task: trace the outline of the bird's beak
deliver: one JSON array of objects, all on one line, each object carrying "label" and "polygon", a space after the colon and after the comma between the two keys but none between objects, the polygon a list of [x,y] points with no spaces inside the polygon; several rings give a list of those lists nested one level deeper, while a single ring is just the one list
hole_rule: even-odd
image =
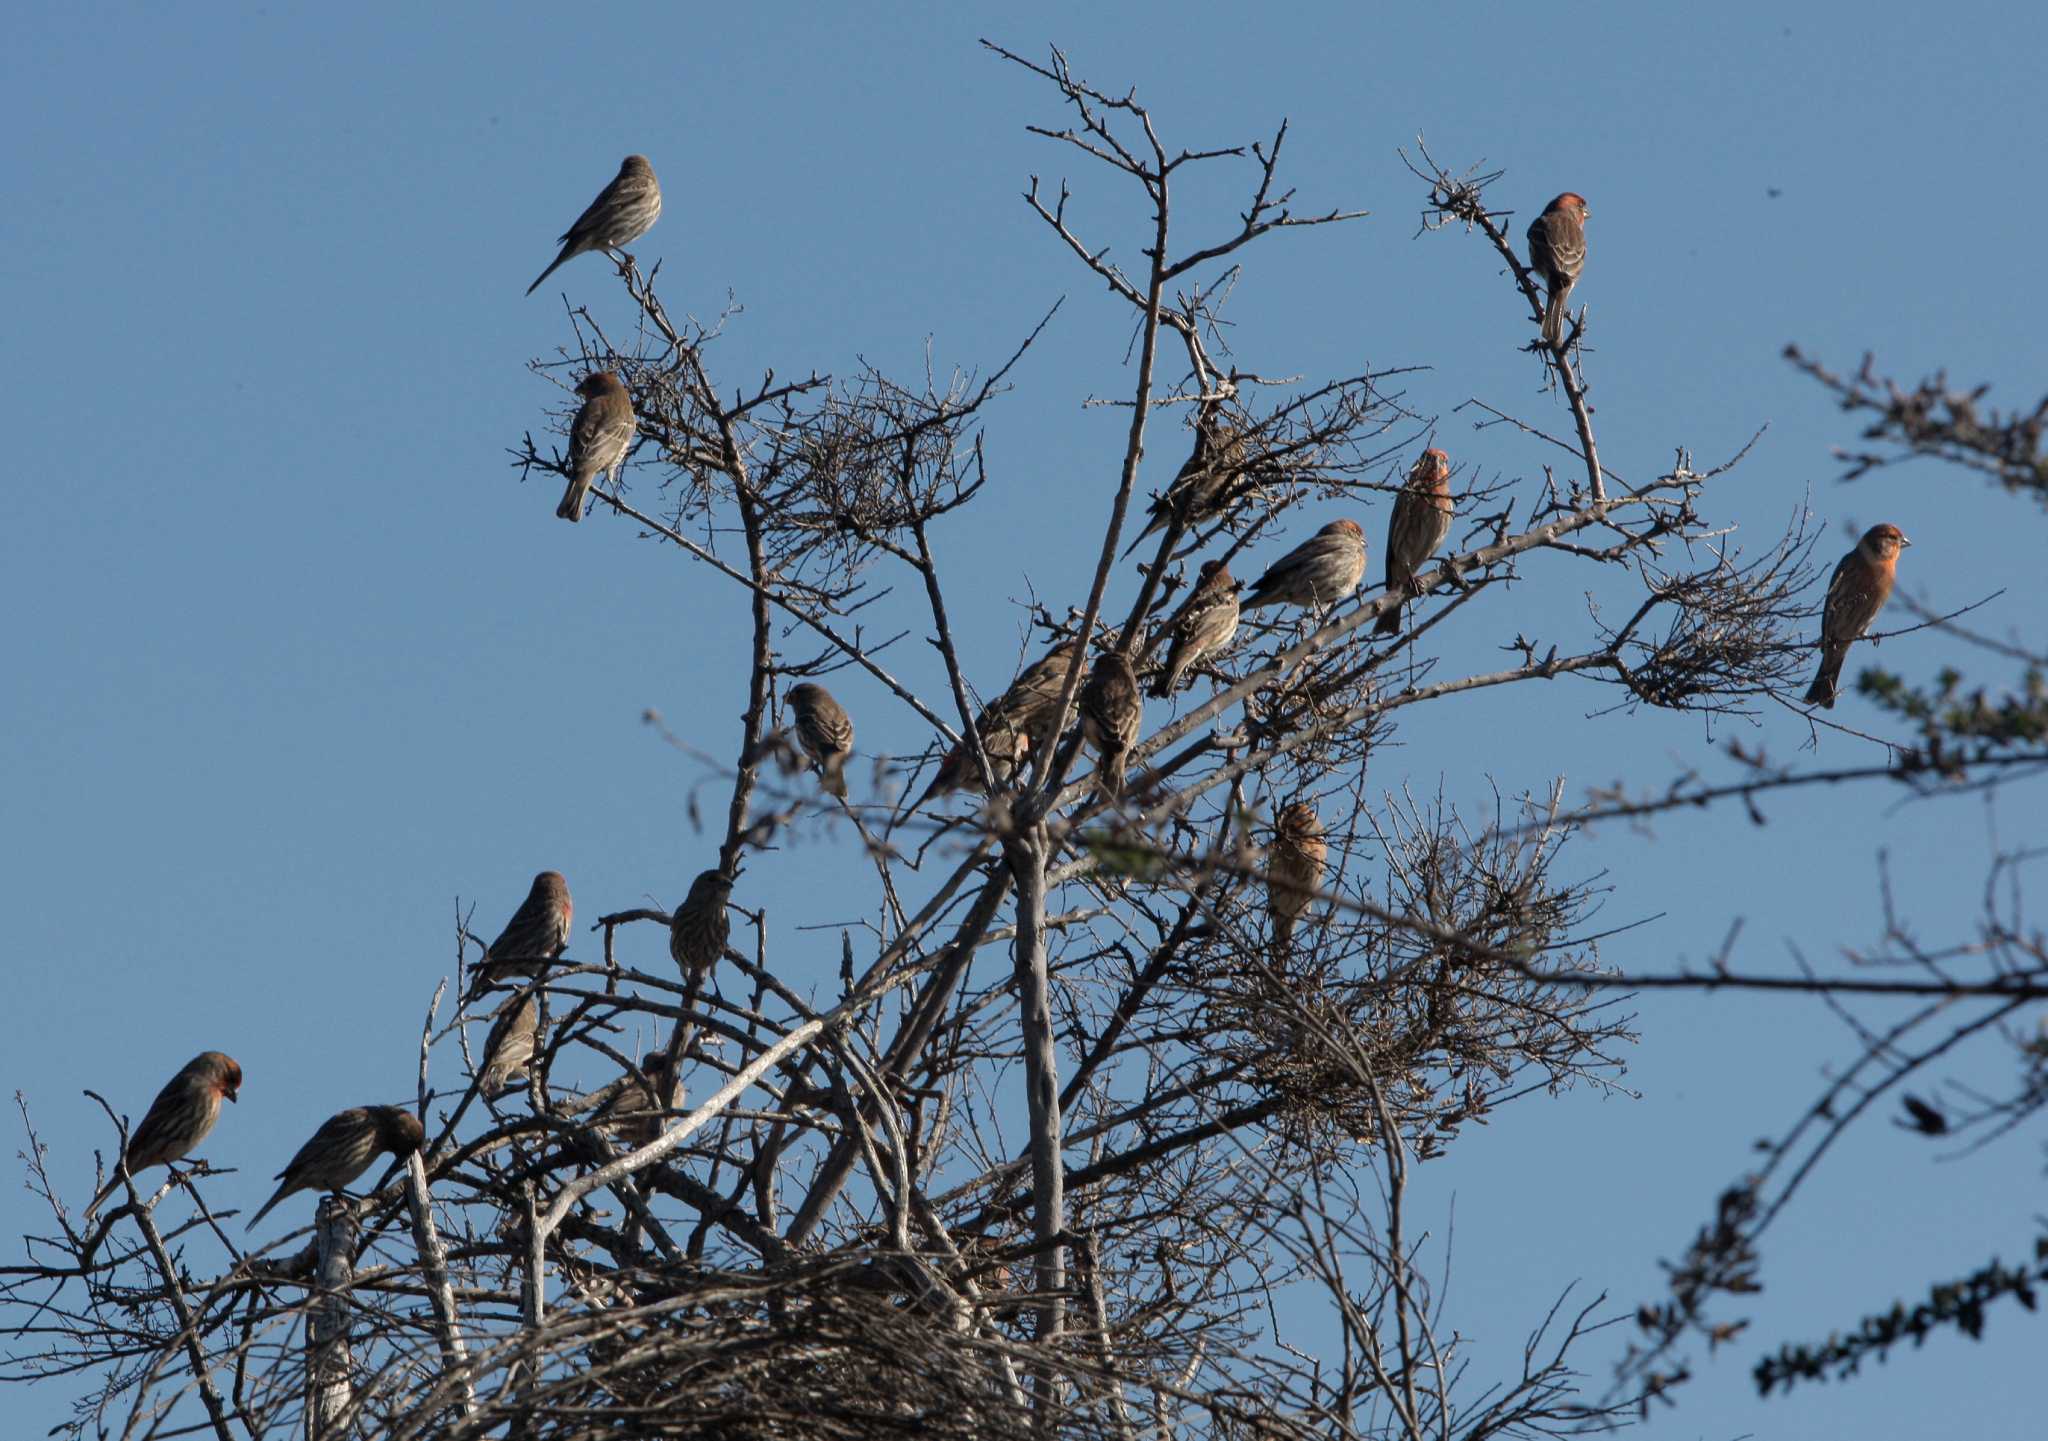
[{"label": "bird's beak", "polygon": [[1902,548],[1911,547],[1914,543],[1902,534],[1900,538]]}]

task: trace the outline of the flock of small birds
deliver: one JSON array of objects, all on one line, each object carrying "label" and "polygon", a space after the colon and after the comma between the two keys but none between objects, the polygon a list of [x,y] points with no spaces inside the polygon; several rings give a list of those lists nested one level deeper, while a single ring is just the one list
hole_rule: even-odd
[{"label": "flock of small birds", "polygon": [[[1185,601],[1152,637],[1167,648],[1149,694],[1170,698],[1192,669],[1223,654],[1235,639],[1243,611],[1281,605],[1320,611],[1354,594],[1366,573],[1367,543],[1358,521],[1341,517],[1275,561],[1246,589],[1219,559],[1204,561]],[[425,1142],[421,1121],[400,1106],[364,1106],[340,1111],[323,1123],[277,1175],[278,1188],[248,1222],[249,1229],[296,1191],[341,1192],[383,1154],[405,1159]],[[1804,702],[1832,708],[1846,655],[1887,603],[1906,536],[1889,523],[1870,527],[1831,575],[1823,610],[1819,669]],[[183,1159],[205,1139],[242,1084],[241,1067],[223,1052],[195,1056],[160,1092],[125,1144],[122,1161],[128,1175]],[[1432,447],[1417,460],[1392,504],[1384,554],[1386,591],[1398,600],[1377,619],[1376,636],[1398,635],[1405,607],[1420,594],[1415,577],[1446,540],[1455,517],[1449,455]],[[1059,697],[1084,647],[1069,639],[1025,670],[974,722],[993,781],[1000,784],[1052,738]],[[599,369],[580,380],[558,517],[578,522],[599,476],[613,478],[636,437],[637,420],[629,391],[616,372]],[[1244,439],[1206,407],[1196,421],[1194,451],[1149,513],[1132,547],[1162,531],[1172,540],[1228,510],[1247,459]],[[1141,735],[1143,700],[1136,668],[1125,650],[1098,653],[1076,700],[1083,740],[1099,756],[1096,790],[1111,803],[1124,793],[1127,756]],[[476,968],[467,1001],[491,987],[538,977],[566,950],[573,911],[567,883],[558,872],[544,871]],[[650,230],[662,211],[659,184],[646,157],[634,155],[561,237],[559,253],[527,290],[529,295],[559,267],[581,253],[618,251]],[[1284,948],[1321,886],[1328,848],[1315,806],[1302,800],[1280,810],[1266,856],[1268,905],[1275,943]],[[1585,266],[1587,203],[1568,191],[1553,199],[1527,230],[1530,267],[1546,288],[1541,341],[1560,358],[1577,336],[1566,334],[1567,304]],[[670,951],[694,993],[727,948],[733,876],[715,868],[701,873],[670,920]],[[855,729],[847,710],[822,686],[805,681],[787,692],[795,739],[830,795],[844,800]],[[509,997],[494,1015],[477,1081],[484,1094],[499,1096],[523,1078],[537,1045],[538,1008],[531,993]],[[600,1115],[636,1146],[654,1138],[663,1112],[678,1102],[677,1057],[656,1051]],[[964,739],[949,749],[913,811],[935,798],[984,781]],[[118,1168],[83,1213],[88,1222],[122,1183]]]}]

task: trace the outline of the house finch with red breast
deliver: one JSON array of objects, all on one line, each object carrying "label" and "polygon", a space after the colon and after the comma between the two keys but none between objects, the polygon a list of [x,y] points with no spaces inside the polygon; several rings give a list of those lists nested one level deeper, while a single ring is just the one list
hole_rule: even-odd
[{"label": "house finch with red breast", "polygon": [[[1078,640],[1058,644],[1024,671],[1000,697],[984,709],[975,723],[998,784],[1023,767],[1031,750],[1051,739],[1045,733],[1054,722],[1053,710],[1080,650]],[[933,798],[980,782],[970,749],[962,742],[948,750],[932,782],[910,809],[915,811]]]},{"label": "house finch with red breast", "polygon": [[[210,1132],[218,1118],[222,1100],[236,1101],[243,1074],[237,1062],[223,1053],[209,1050],[192,1059],[158,1093],[140,1124],[129,1135],[124,1155],[130,1177],[155,1165],[167,1165],[189,1154]],[[118,1168],[83,1212],[83,1219],[90,1222],[101,1205],[120,1185]]]},{"label": "house finch with red breast", "polygon": [[276,1177],[282,1183],[250,1220],[245,1229],[252,1229],[280,1202],[297,1191],[340,1192],[361,1176],[377,1155],[387,1152],[400,1159],[419,1149],[425,1140],[421,1122],[403,1107],[373,1106],[345,1109],[326,1120]]},{"label": "house finch with red breast", "polygon": [[536,876],[527,896],[475,968],[469,995],[472,1000],[487,984],[537,976],[566,949],[574,909],[564,877],[559,872],[545,871]]},{"label": "house finch with red breast", "polygon": [[1197,421],[1195,442],[1191,453],[1164,494],[1155,498],[1148,509],[1150,519],[1123,554],[1126,558],[1147,538],[1175,523],[1183,528],[1200,524],[1221,513],[1230,498],[1231,486],[1244,467],[1245,447],[1242,434],[1223,422],[1216,407],[1206,405]]},{"label": "house finch with red breast", "polygon": [[559,518],[579,523],[588,492],[597,475],[608,472],[616,487],[616,473],[636,435],[636,419],[628,391],[615,373],[603,370],[586,376],[578,385],[575,393],[586,398],[572,422],[568,460],[570,480],[556,512]]},{"label": "house finch with red breast", "polygon": [[1157,699],[1168,699],[1189,667],[1226,649],[1234,639],[1241,618],[1235,583],[1224,561],[1213,559],[1203,562],[1197,582],[1184,603],[1165,627],[1170,643],[1165,665],[1150,692]]},{"label": "house finch with red breast", "polygon": [[1860,638],[1885,605],[1894,586],[1897,560],[1901,549],[1912,544],[1896,526],[1886,523],[1871,527],[1835,568],[1826,594],[1821,627],[1821,664],[1804,700],[1831,709],[1836,699],[1840,672],[1851,644]]},{"label": "house finch with red breast", "polygon": [[1273,604],[1292,604],[1306,607],[1327,606],[1354,592],[1364,573],[1367,549],[1361,527],[1349,518],[1330,522],[1309,539],[1276,561],[1241,600],[1242,611]]},{"label": "house finch with red breast", "polygon": [[718,869],[702,871],[694,880],[683,903],[673,912],[670,923],[670,952],[687,982],[698,983],[714,968],[723,955],[729,938],[730,924],[726,908],[734,882]]},{"label": "house finch with red breast", "polygon": [[[1454,516],[1449,491],[1450,462],[1445,451],[1430,448],[1415,464],[1395,502],[1389,522],[1385,558],[1387,591],[1391,595],[1411,597],[1417,594],[1415,575],[1447,537]],[[1403,605],[1398,602],[1377,621],[1376,635],[1394,635],[1400,628]]]},{"label": "house finch with red breast", "polygon": [[495,1098],[504,1092],[515,1078],[523,1076],[538,1047],[538,997],[529,995],[508,997],[496,1013],[484,1047],[484,1067],[478,1077],[479,1088],[487,1096]]},{"label": "house finch with red breast", "polygon": [[1541,331],[1544,343],[1555,350],[1562,342],[1566,309],[1571,291],[1582,272],[1586,257],[1585,223],[1590,213],[1583,197],[1567,191],[1555,197],[1530,226],[1527,233],[1531,269],[1546,282],[1547,300]]},{"label": "house finch with red breast", "polygon": [[587,251],[621,248],[650,230],[661,214],[660,186],[646,157],[629,154],[621,164],[618,174],[560,238],[562,250],[527,290],[528,296],[564,262]]},{"label": "house finch with red breast", "polygon": [[786,698],[793,711],[795,733],[800,746],[817,766],[823,789],[836,797],[845,798],[847,791],[843,771],[853,749],[854,727],[848,713],[823,686],[807,682],[791,687]]},{"label": "house finch with red breast", "polygon": [[1283,809],[1276,820],[1273,841],[1267,853],[1268,906],[1275,945],[1284,950],[1290,945],[1295,924],[1310,906],[1321,883],[1328,845],[1313,804],[1299,801]]},{"label": "house finch with red breast", "polygon": [[1132,664],[1126,655],[1113,650],[1100,652],[1079,695],[1078,706],[1083,738],[1101,756],[1097,771],[1098,790],[1112,801],[1123,793],[1127,757],[1142,729],[1142,699]]}]

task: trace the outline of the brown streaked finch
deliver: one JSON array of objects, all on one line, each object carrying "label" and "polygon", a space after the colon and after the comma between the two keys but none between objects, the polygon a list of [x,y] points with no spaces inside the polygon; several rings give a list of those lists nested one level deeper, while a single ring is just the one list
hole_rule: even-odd
[{"label": "brown streaked finch", "polygon": [[631,154],[624,159],[617,174],[561,237],[561,251],[525,293],[530,296],[556,269],[570,259],[587,251],[620,249],[648,231],[660,216],[662,205],[659,184],[646,157]]},{"label": "brown streaked finch", "polygon": [[[157,1164],[167,1166],[189,1154],[212,1130],[218,1118],[222,1100],[236,1101],[243,1074],[237,1062],[223,1053],[208,1050],[187,1063],[158,1093],[140,1124],[129,1135],[124,1155],[130,1177]],[[120,1186],[119,1167],[83,1211],[83,1219],[89,1222],[103,1203]]]},{"label": "brown streaked finch", "polygon": [[276,1205],[297,1191],[340,1192],[363,1174],[379,1154],[388,1153],[399,1159],[410,1155],[425,1142],[421,1122],[403,1107],[373,1106],[344,1109],[324,1122],[276,1176],[281,1184],[244,1227],[252,1230]]},{"label": "brown streaked finch", "polygon": [[1206,407],[1197,421],[1194,447],[1165,493],[1155,498],[1148,509],[1149,521],[1122,555],[1126,558],[1149,537],[1174,524],[1185,528],[1203,523],[1221,513],[1228,502],[1233,483],[1244,467],[1245,447],[1242,434],[1219,419],[1216,410]]},{"label": "brown streaked finch", "polygon": [[495,1014],[484,1048],[484,1066],[478,1077],[479,1088],[485,1096],[495,1098],[505,1092],[516,1078],[523,1076],[538,1047],[538,997],[529,995],[508,997]]},{"label": "brown streaked finch", "polygon": [[1170,698],[1188,668],[1228,648],[1239,626],[1240,611],[1235,581],[1222,559],[1204,561],[1195,587],[1166,626],[1169,647],[1165,665],[1149,693],[1156,699]]},{"label": "brown streaked finch", "polygon": [[1562,344],[1566,309],[1572,290],[1583,270],[1587,251],[1585,223],[1590,213],[1584,198],[1570,191],[1557,195],[1527,229],[1530,269],[1544,281],[1548,295],[1541,328],[1543,342],[1554,350]]},{"label": "brown streaked finch", "polygon": [[586,398],[572,421],[567,467],[571,476],[556,513],[558,518],[580,523],[588,492],[599,473],[607,473],[617,489],[617,472],[636,436],[636,418],[627,389],[614,372],[600,370],[581,379],[575,393]]},{"label": "brown streaked finch", "polygon": [[1097,786],[1102,795],[1113,801],[1123,794],[1128,751],[1137,743],[1142,727],[1142,698],[1131,661],[1125,654],[1112,650],[1099,653],[1080,692],[1078,703],[1083,739],[1098,753]]},{"label": "brown streaked finch", "polygon": [[1805,702],[1831,709],[1837,699],[1839,676],[1851,644],[1861,637],[1885,605],[1894,586],[1899,551],[1913,543],[1893,524],[1884,523],[1871,527],[1834,569],[1825,599],[1821,627],[1821,663],[1813,683],[1804,696]]},{"label": "brown streaked finch", "polygon": [[786,698],[793,712],[795,734],[800,746],[816,765],[824,791],[842,799],[848,794],[843,770],[853,751],[854,726],[847,712],[825,688],[815,683],[805,682],[790,688]]},{"label": "brown streaked finch", "polygon": [[[1395,501],[1389,521],[1385,558],[1387,592],[1404,599],[1416,596],[1415,575],[1447,537],[1453,521],[1453,507],[1449,492],[1450,460],[1442,449],[1430,449],[1415,463]],[[1390,635],[1399,632],[1404,604],[1400,600],[1379,618],[1374,631],[1378,635]]]},{"label": "brown streaked finch", "polygon": [[569,939],[573,908],[566,881],[560,873],[549,870],[536,875],[528,895],[474,969],[469,998],[473,999],[487,984],[537,976],[563,953]]},{"label": "brown streaked finch", "polygon": [[[1028,667],[999,698],[984,709],[975,722],[998,785],[1023,768],[1033,748],[1047,743],[1046,732],[1055,721],[1052,712],[1080,650],[1077,640],[1059,643]],[[931,784],[910,809],[914,811],[934,798],[981,782],[969,747],[962,741],[947,751]]]},{"label": "brown streaked finch", "polygon": [[1363,576],[1368,551],[1361,527],[1350,518],[1330,522],[1309,539],[1273,563],[1241,600],[1242,611],[1275,604],[1289,604],[1307,607],[1327,606],[1353,593]]},{"label": "brown streaked finch", "polygon": [[675,909],[670,922],[670,951],[686,982],[699,985],[723,956],[731,929],[726,907],[733,888],[733,880],[718,869],[702,871],[693,882],[683,903]]},{"label": "brown streaked finch", "polygon": [[643,1057],[636,1068],[625,1075],[613,1096],[593,1117],[594,1123],[611,1127],[622,1144],[634,1150],[651,1143],[664,1129],[668,1112],[681,1109],[684,1097],[678,1070],[667,1051],[656,1050]]},{"label": "brown streaked finch", "polygon": [[1313,804],[1299,801],[1282,810],[1276,820],[1272,843],[1267,852],[1268,905],[1274,941],[1283,950],[1290,945],[1295,925],[1310,906],[1321,883],[1328,844]]}]

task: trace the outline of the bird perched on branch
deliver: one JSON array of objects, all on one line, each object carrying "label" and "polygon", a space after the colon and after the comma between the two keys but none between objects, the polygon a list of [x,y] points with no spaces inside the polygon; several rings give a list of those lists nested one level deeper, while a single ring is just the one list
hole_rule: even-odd
[{"label": "bird perched on branch", "polygon": [[662,203],[659,183],[646,157],[631,154],[624,159],[617,174],[562,236],[560,253],[525,292],[530,296],[556,269],[570,259],[587,251],[620,249],[648,231],[660,216]]},{"label": "bird perched on branch", "polygon": [[717,869],[702,871],[693,882],[684,901],[673,912],[670,923],[670,953],[688,983],[700,984],[723,956],[729,938],[730,923],[726,907],[733,888],[733,879]]},{"label": "bird perched on branch", "polygon": [[1151,689],[1152,697],[1165,700],[1173,693],[1187,669],[1229,647],[1241,622],[1236,583],[1223,560],[1213,559],[1203,562],[1197,582],[1182,605],[1163,629],[1170,642],[1165,666]]},{"label": "bird perched on branch", "polygon": [[1548,293],[1541,331],[1544,344],[1554,349],[1562,344],[1567,301],[1584,268],[1587,250],[1585,225],[1590,213],[1584,198],[1570,191],[1556,196],[1530,226],[1527,233],[1531,269],[1543,279]]},{"label": "bird perched on branch", "polygon": [[1837,565],[1830,580],[1823,611],[1820,642],[1821,660],[1818,672],[1804,698],[1806,703],[1832,708],[1837,697],[1839,676],[1851,644],[1861,637],[1885,605],[1893,589],[1899,552],[1913,543],[1894,525],[1885,522],[1868,529],[1855,547]]},{"label": "bird perched on branch", "polygon": [[616,473],[636,435],[636,418],[627,389],[613,371],[599,371],[585,377],[578,385],[575,393],[586,398],[572,422],[567,464],[571,477],[557,511],[558,518],[580,523],[588,491],[599,473],[609,473],[616,489]]},{"label": "bird perched on branch", "polygon": [[379,1154],[388,1153],[400,1159],[419,1149],[425,1140],[421,1122],[403,1107],[375,1106],[345,1109],[326,1120],[276,1177],[282,1183],[250,1220],[245,1229],[252,1229],[280,1202],[297,1191],[340,1192],[361,1175]]},{"label": "bird perched on branch", "polygon": [[1176,523],[1185,528],[1198,525],[1224,512],[1235,480],[1243,470],[1246,454],[1243,434],[1222,420],[1219,406],[1207,402],[1197,420],[1194,447],[1165,493],[1153,499],[1148,512],[1150,519],[1123,554],[1127,558],[1144,540]]},{"label": "bird perched on branch", "polygon": [[[131,1177],[150,1167],[169,1164],[186,1156],[202,1142],[217,1122],[222,1100],[236,1101],[243,1074],[237,1062],[222,1052],[208,1050],[187,1063],[158,1093],[141,1122],[129,1136],[123,1157]],[[121,1185],[118,1168],[84,1210],[83,1219],[90,1222],[104,1201]]]},{"label": "bird perched on branch", "polygon": [[1290,604],[1307,607],[1327,606],[1353,593],[1363,576],[1368,551],[1361,527],[1351,519],[1330,522],[1309,539],[1276,561],[1255,583],[1241,601],[1242,611],[1275,604]]},{"label": "bird perched on branch", "polygon": [[1098,753],[1097,786],[1102,795],[1113,801],[1123,794],[1127,754],[1137,742],[1142,726],[1142,698],[1132,664],[1125,654],[1111,649],[1098,654],[1077,702],[1084,739]]},{"label": "bird perched on branch", "polygon": [[475,968],[468,998],[473,1000],[488,984],[538,976],[565,951],[569,937],[573,908],[566,881],[560,873],[549,870],[537,874],[527,896]]},{"label": "bird perched on branch", "polygon": [[843,772],[853,748],[855,729],[848,713],[825,688],[814,683],[805,682],[792,687],[785,697],[793,712],[795,734],[801,748],[817,766],[823,789],[842,800],[847,796],[847,790]]},{"label": "bird perched on branch", "polygon": [[478,1077],[479,1089],[487,1096],[495,1098],[504,1092],[515,1079],[523,1076],[538,1047],[538,1001],[536,995],[509,996],[496,1013],[484,1047],[484,1066]]},{"label": "bird perched on branch", "polygon": [[[1032,750],[1052,739],[1046,733],[1055,722],[1053,711],[1080,651],[1078,640],[1059,643],[1025,670],[997,700],[985,708],[975,722],[998,784],[1024,767]],[[917,810],[934,798],[980,782],[970,749],[963,741],[954,745],[942,759],[932,782],[910,809]]]},{"label": "bird perched on branch", "polygon": [[[1449,491],[1450,460],[1442,449],[1430,449],[1416,462],[1396,500],[1390,517],[1385,556],[1387,593],[1410,598],[1419,593],[1414,583],[1416,572],[1427,562],[1448,535],[1454,517]],[[1379,618],[1374,632],[1379,635],[1391,635],[1400,630],[1403,604],[1398,603]]]},{"label": "bird perched on branch", "polygon": [[1268,906],[1275,945],[1283,954],[1290,945],[1295,925],[1310,906],[1322,880],[1327,851],[1325,835],[1313,804],[1305,801],[1288,805],[1276,819],[1273,841],[1267,853]]}]

